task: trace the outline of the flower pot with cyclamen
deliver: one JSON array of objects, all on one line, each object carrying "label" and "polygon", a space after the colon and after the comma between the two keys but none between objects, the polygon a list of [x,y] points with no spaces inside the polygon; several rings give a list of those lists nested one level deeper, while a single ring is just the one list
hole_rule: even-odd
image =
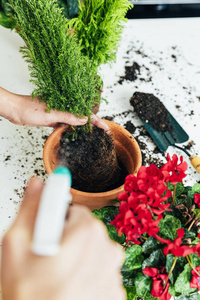
[{"label": "flower pot with cyclamen", "polygon": [[88,206],[91,210],[114,204],[114,200],[118,197],[119,193],[123,191],[124,187],[123,183],[127,174],[136,174],[142,162],[142,158],[140,149],[136,141],[130,133],[121,126],[110,121],[105,120],[111,130],[111,135],[106,134],[102,128],[94,127],[91,133],[87,133],[80,128],[76,139],[70,140],[69,130],[65,125],[58,128],[50,135],[45,144],[43,156],[44,163],[47,173],[51,173],[59,164],[67,166],[71,171],[73,180],[71,192],[72,196],[72,203],[82,204]]},{"label": "flower pot with cyclamen", "polygon": [[119,207],[112,206],[106,207],[92,211],[96,217],[103,221],[107,228],[109,236],[113,240],[121,245],[125,251],[125,260],[121,271],[123,279],[123,284],[126,290],[127,295],[127,299],[184,300],[199,300],[200,286],[200,183],[196,182],[193,186],[185,186],[182,180],[186,177],[187,163],[183,161],[183,156],[179,158],[174,154],[171,158],[168,153],[166,163],[159,168],[153,164],[147,167],[142,165],[136,175],[128,175],[125,180],[124,189],[125,191],[118,196]]}]

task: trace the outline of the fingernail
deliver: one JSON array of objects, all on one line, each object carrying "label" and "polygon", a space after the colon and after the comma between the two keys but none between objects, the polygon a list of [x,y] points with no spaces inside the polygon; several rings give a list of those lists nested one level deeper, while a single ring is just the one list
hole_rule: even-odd
[{"label": "fingernail", "polygon": [[109,129],[110,130],[105,130],[105,132],[109,135],[111,135],[111,130]]}]

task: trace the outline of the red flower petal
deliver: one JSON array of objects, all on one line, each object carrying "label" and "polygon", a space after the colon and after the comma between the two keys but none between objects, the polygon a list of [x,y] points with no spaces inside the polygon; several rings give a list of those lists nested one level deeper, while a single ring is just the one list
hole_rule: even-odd
[{"label": "red flower petal", "polygon": [[159,297],[163,292],[163,281],[161,280],[154,280],[153,283],[152,287],[151,294],[153,297]]},{"label": "red flower petal", "polygon": [[170,300],[172,296],[170,295],[168,291],[169,287],[169,282],[168,282],[165,289],[163,293],[159,298],[159,300]]},{"label": "red flower petal", "polygon": [[158,273],[158,269],[150,267],[146,267],[146,268],[142,270],[143,274],[144,274],[150,277],[155,277]]},{"label": "red flower petal", "polygon": [[193,276],[190,283],[190,287],[193,288],[198,288],[197,282],[197,278]]},{"label": "red flower petal", "polygon": [[125,192],[121,192],[118,197],[118,201],[123,201],[121,200],[127,201],[128,199],[128,194]]}]

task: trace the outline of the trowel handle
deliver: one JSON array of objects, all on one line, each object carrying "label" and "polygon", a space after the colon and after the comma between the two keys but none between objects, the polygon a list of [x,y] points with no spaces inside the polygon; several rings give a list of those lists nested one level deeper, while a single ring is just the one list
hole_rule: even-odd
[{"label": "trowel handle", "polygon": [[196,156],[197,155],[192,155],[191,157],[190,155],[190,160],[193,167],[195,168],[198,173],[200,173],[200,157]]}]

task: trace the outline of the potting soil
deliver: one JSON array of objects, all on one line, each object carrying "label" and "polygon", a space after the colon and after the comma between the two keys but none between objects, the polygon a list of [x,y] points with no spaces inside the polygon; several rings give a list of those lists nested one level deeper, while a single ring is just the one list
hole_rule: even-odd
[{"label": "potting soil", "polygon": [[145,93],[139,92],[135,92],[131,98],[130,100],[130,104],[134,107],[134,110],[139,117],[145,122],[149,124],[151,126],[156,130],[162,132],[169,131],[173,130],[172,129],[169,122],[169,114],[167,110],[161,101],[156,97],[152,94]]},{"label": "potting soil", "polygon": [[58,158],[61,163],[69,168],[72,174],[73,181],[72,183],[72,187],[81,191],[88,192],[103,192],[111,190],[122,185],[127,174],[127,172],[121,163],[118,161],[112,137],[106,133],[104,130],[97,127],[93,128],[92,132],[88,133],[82,130],[79,131],[79,127],[75,127],[78,132],[77,139],[73,139],[71,134],[67,131],[63,133],[62,138],[60,143],[61,147],[58,154]]}]

